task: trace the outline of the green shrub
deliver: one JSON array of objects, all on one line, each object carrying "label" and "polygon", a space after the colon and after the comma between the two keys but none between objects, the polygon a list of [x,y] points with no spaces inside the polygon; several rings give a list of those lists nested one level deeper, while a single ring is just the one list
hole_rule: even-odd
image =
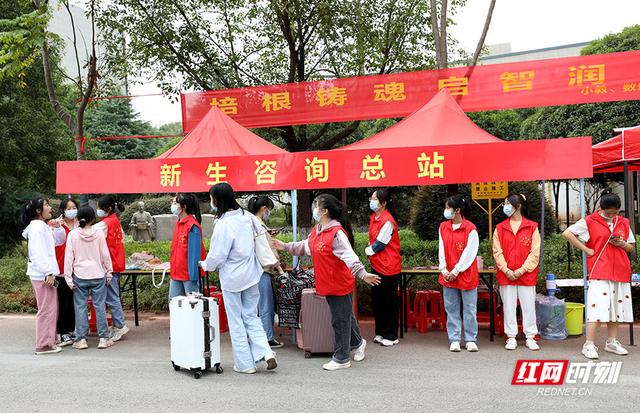
[{"label": "green shrub", "polygon": [[[447,197],[447,186],[427,186],[420,189],[415,196],[411,216],[412,229],[423,239],[437,239],[439,226],[443,219],[444,203]],[[528,218],[539,223],[541,215],[540,194],[537,182],[510,182],[509,187],[510,192],[524,194],[528,201]],[[467,218],[476,225],[480,238],[488,238],[488,216],[478,205],[471,201],[471,213]],[[556,222],[553,209],[547,200],[545,204],[545,233],[550,234],[556,230]],[[507,218],[499,207],[493,215],[493,226]],[[470,185],[458,185],[458,192],[470,198],[471,190]],[[494,210],[502,200],[494,200],[493,205]],[[479,201],[486,209],[487,201]]]}]

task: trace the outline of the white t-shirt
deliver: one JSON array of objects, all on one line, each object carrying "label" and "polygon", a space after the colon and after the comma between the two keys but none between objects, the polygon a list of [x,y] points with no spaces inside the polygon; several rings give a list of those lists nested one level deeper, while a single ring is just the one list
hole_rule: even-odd
[{"label": "white t-shirt", "polygon": [[[590,238],[590,236],[587,225],[586,220],[582,218],[572,225],[568,227],[569,231],[578,237],[582,241],[586,243]],[[629,228],[629,235],[626,241],[628,243],[635,243],[636,241],[633,232]],[[614,224],[613,222],[608,222],[609,228],[611,232],[613,232]]]}]

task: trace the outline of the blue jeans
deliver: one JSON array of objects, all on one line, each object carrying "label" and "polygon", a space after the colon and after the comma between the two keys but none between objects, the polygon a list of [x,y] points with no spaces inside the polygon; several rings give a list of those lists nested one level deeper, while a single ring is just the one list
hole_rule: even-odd
[{"label": "blue jeans", "polygon": [[[464,326],[464,342],[476,342],[478,329],[476,314],[477,310],[477,288],[470,290],[462,290],[454,288],[443,287],[443,295],[445,308],[447,315],[447,331],[450,342],[459,342],[461,339],[461,333],[462,323]],[[463,315],[461,320],[461,305]]]},{"label": "blue jeans", "polygon": [[273,326],[275,311],[275,302],[273,292],[272,279],[270,274],[264,272],[261,277],[258,285],[260,296],[258,304],[258,313],[261,319],[264,330],[269,341],[274,340],[274,331]]},{"label": "blue jeans", "polygon": [[326,300],[331,312],[332,321],[332,325],[334,332],[334,352],[332,360],[340,364],[350,362],[350,351],[359,347],[362,343],[362,339],[358,323],[353,313],[352,300],[352,293],[342,296],[326,296]]},{"label": "blue jeans", "polygon": [[260,319],[257,314],[258,303],[260,296],[258,285],[256,284],[240,292],[231,292],[223,289],[223,293],[224,303],[229,325],[229,329],[235,366],[241,370],[246,370],[251,368],[255,368],[255,363],[272,355],[273,353],[270,347]]},{"label": "blue jeans", "polygon": [[111,281],[107,287],[106,300],[106,305],[110,310],[114,327],[118,328],[122,328],[125,324],[125,320],[120,296],[120,284],[119,286],[120,273],[113,273]]},{"label": "blue jeans", "polygon": [[193,292],[199,292],[199,286],[198,281],[187,281],[175,280],[171,279],[169,287],[169,302],[173,298],[177,296],[183,296]]},{"label": "blue jeans", "polygon": [[87,338],[89,331],[89,325],[87,312],[89,292],[91,293],[92,301],[96,314],[96,322],[98,333],[100,338],[109,338],[109,330],[107,322],[105,301],[107,293],[106,282],[106,278],[84,280],[73,275],[73,281],[76,288],[73,295],[75,311],[75,329],[76,341]]}]

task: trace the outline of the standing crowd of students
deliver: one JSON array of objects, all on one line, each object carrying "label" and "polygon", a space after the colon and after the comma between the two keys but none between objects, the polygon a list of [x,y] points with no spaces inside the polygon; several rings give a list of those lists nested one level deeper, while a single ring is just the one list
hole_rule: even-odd
[{"label": "standing crowd of students", "polygon": [[[258,196],[250,199],[247,211],[239,205],[230,184],[220,183],[210,189],[210,205],[216,216],[209,251],[205,252],[198,199],[192,194],[176,194],[170,211],[178,217],[172,243],[169,298],[198,291],[200,281],[207,271],[218,271],[227,316],[236,372],[252,374],[263,361],[268,370],[278,367],[274,349],[282,346],[273,332],[274,308],[272,276],[283,272],[280,264],[263,268],[255,252],[255,237],[267,233],[275,255],[280,249],[297,256],[308,255],[312,258],[317,293],[327,298],[334,335],[334,355],[322,368],[330,371],[349,368],[352,361],[364,361],[367,341],[362,335],[352,309],[352,295],[358,278],[370,285],[375,322],[373,342],[388,348],[398,344],[398,287],[402,265],[398,225],[394,217],[390,191],[385,188],[374,191],[370,198],[369,243],[363,251],[370,261],[371,272],[367,271],[354,250],[354,238],[345,206],[333,195],[321,194],[313,202],[313,218],[316,222],[308,238],[302,241],[285,243],[269,236],[276,234],[266,224],[274,205],[268,197]],[[128,332],[120,303],[118,276],[124,268],[123,234],[116,212],[125,209],[109,196],[99,199],[97,215],[102,219],[97,225],[94,210],[69,199],[61,204],[62,217],[53,220],[47,199],[34,199],[23,207],[24,236],[30,246],[28,271],[37,300],[36,354],[59,352],[60,346],[71,344],[78,349],[87,348],[87,299],[90,292],[96,308],[100,348],[107,348]],[[627,219],[619,215],[620,197],[606,190],[601,197],[599,210],[569,227],[563,234],[574,247],[586,251],[589,275],[587,337],[582,351],[586,358],[598,358],[595,337],[599,323],[608,323],[608,337],[604,350],[619,355],[628,354],[617,339],[618,324],[633,322],[630,288],[631,267],[627,253],[632,251],[635,240]],[[496,226],[492,248],[504,317],[505,350],[516,350],[518,329],[517,309],[520,305],[526,348],[538,351],[535,300],[541,241],[537,223],[527,218],[526,198],[520,194],[510,194],[503,202],[503,212],[508,218]],[[470,201],[465,195],[453,195],[444,201],[444,219],[439,228],[439,282],[442,286],[450,351],[460,353],[462,340],[467,351],[477,353],[478,233],[474,224],[468,220]],[[111,332],[107,326],[105,309],[111,308],[114,326]]]},{"label": "standing crowd of students", "polygon": [[[99,338],[98,348],[105,349],[121,339],[129,330],[125,323],[119,292],[119,273],[124,270],[124,255],[123,232],[115,210],[123,211],[124,207],[116,203],[111,195],[99,198],[97,214],[103,220],[96,225],[96,213],[91,206],[78,207],[78,203],[70,198],[61,201],[58,218],[53,218],[52,208],[46,198],[33,198],[21,208],[21,223],[25,228],[22,234],[28,243],[28,261],[27,274],[31,280],[38,308],[36,319],[36,355],[59,353],[64,346],[72,345],[79,350],[88,348],[87,339],[89,328],[87,310],[90,295],[96,314],[96,322]],[[113,328],[109,329],[106,312],[108,306],[112,315]]]}]

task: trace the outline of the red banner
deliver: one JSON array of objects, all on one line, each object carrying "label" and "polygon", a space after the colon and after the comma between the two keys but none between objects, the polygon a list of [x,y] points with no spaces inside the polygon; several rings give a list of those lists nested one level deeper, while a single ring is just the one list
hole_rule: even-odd
[{"label": "red banner", "polygon": [[427,185],[508,180],[513,181],[525,181],[545,179],[568,179],[592,176],[591,138],[567,138],[563,139],[506,142],[365,150],[306,152],[230,157],[169,159],[87,161],[61,161],[57,163],[57,193],[151,193],[204,192],[217,182],[228,182],[238,191],[262,191],[329,188]]},{"label": "red banner", "polygon": [[184,133],[191,131],[213,104],[245,127],[265,127],[375,119],[407,116],[429,101],[444,86],[459,99],[459,103],[466,112],[490,110],[640,99],[640,51],[626,52],[480,66],[473,68],[472,75],[469,67],[337,79],[333,80],[187,93],[181,95]]}]

